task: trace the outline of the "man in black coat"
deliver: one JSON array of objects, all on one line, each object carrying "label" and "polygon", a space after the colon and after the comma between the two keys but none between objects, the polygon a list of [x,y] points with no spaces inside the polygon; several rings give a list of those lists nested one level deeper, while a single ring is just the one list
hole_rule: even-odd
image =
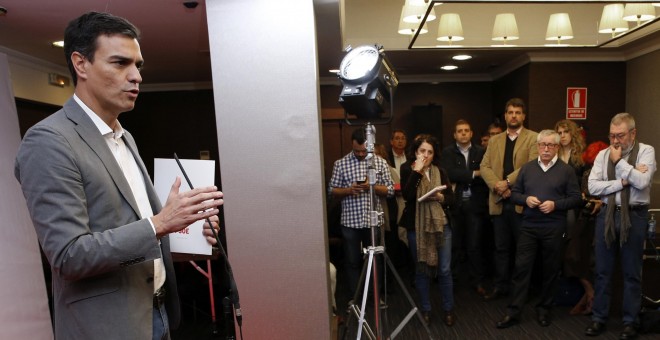
[{"label": "man in black coat", "polygon": [[453,239],[453,250],[452,263],[454,271],[461,258],[467,257],[467,261],[472,284],[475,288],[478,294],[483,296],[486,292],[483,286],[485,275],[484,261],[482,252],[484,231],[488,212],[488,188],[480,175],[480,166],[485,150],[480,146],[471,143],[473,132],[469,123],[463,119],[456,121],[454,135],[456,143],[443,149],[441,159],[441,165],[448,173],[451,183],[455,185],[456,203],[452,210],[452,222],[454,234]]}]

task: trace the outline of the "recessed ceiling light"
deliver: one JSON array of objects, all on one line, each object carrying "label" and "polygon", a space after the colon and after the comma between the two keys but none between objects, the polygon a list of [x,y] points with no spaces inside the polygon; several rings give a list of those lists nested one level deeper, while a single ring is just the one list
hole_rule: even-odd
[{"label": "recessed ceiling light", "polygon": [[453,65],[444,65],[446,66],[442,66],[441,69],[446,70],[454,70],[458,68],[457,66]]},{"label": "recessed ceiling light", "polygon": [[62,48],[64,45],[64,41],[54,41],[53,43],[52,41],[52,46],[57,47],[58,47]]},{"label": "recessed ceiling light", "polygon": [[468,60],[472,58],[472,56],[463,54],[465,55],[456,55],[452,57],[452,59],[461,61],[464,60]]}]

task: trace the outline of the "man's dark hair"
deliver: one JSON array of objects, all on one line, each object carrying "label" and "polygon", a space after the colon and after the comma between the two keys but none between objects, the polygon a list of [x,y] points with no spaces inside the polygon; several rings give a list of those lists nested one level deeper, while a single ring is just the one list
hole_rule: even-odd
[{"label": "man's dark hair", "polygon": [[364,144],[366,141],[366,135],[365,128],[361,127],[363,128],[359,128],[353,131],[351,139],[360,145]]},{"label": "man's dark hair", "polygon": [[77,84],[77,75],[72,62],[71,57],[72,53],[77,51],[92,63],[97,46],[97,38],[101,35],[111,35],[118,34],[137,39],[139,39],[140,32],[136,27],[125,19],[108,13],[88,12],[73,20],[69,23],[65,30],[64,41],[64,52],[68,67],[73,80],[74,86]]},{"label": "man's dark hair", "polygon": [[395,136],[396,133],[402,133],[407,139],[407,136],[404,130],[402,129],[394,129],[393,131],[392,129],[390,140],[393,140]]},{"label": "man's dark hair", "polygon": [[468,125],[470,128],[471,130],[471,125],[467,120],[463,119],[460,119],[456,121],[455,126],[455,130],[456,132],[456,127],[460,125]]},{"label": "man's dark hair", "polygon": [[505,109],[504,112],[506,113],[508,109],[509,106],[518,107],[519,107],[523,110],[521,111],[526,114],[526,107],[525,103],[522,99],[518,98],[513,98],[509,100],[508,100],[505,105]]}]

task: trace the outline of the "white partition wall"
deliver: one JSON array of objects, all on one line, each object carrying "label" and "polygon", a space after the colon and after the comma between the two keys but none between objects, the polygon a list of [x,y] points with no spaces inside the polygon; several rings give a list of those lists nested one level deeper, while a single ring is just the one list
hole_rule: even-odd
[{"label": "white partition wall", "polygon": [[245,339],[328,339],[330,335],[330,313],[327,275],[327,254],[322,163],[315,26],[312,0],[273,1],[269,0],[207,0],[207,10],[222,184],[225,195],[225,213],[228,249],[240,295],[243,315],[243,333]]},{"label": "white partition wall", "polygon": [[32,225],[20,187],[14,176],[14,160],[21,140],[17,113],[10,79],[7,56],[0,53],[0,122],[0,194],[0,277],[0,335],[0,339],[53,339],[52,328],[48,306],[48,301],[41,260],[36,233]]}]

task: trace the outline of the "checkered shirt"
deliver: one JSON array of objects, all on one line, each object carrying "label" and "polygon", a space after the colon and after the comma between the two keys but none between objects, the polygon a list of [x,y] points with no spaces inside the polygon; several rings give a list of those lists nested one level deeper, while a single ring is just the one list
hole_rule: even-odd
[{"label": "checkered shirt", "polygon": [[[352,183],[356,182],[361,178],[366,178],[368,171],[368,160],[361,161],[351,152],[335,162],[328,190],[331,195],[333,188],[346,188],[351,187]],[[343,198],[341,202],[342,207],[341,222],[343,226],[354,228],[369,228],[368,212],[372,209],[369,205],[369,191],[366,191],[359,195],[350,195]],[[389,169],[385,160],[375,155],[374,163],[376,171],[376,185],[383,185],[387,187],[387,196],[391,198],[394,194],[394,184],[391,178]],[[382,212],[380,197],[376,195],[376,211]]]}]

